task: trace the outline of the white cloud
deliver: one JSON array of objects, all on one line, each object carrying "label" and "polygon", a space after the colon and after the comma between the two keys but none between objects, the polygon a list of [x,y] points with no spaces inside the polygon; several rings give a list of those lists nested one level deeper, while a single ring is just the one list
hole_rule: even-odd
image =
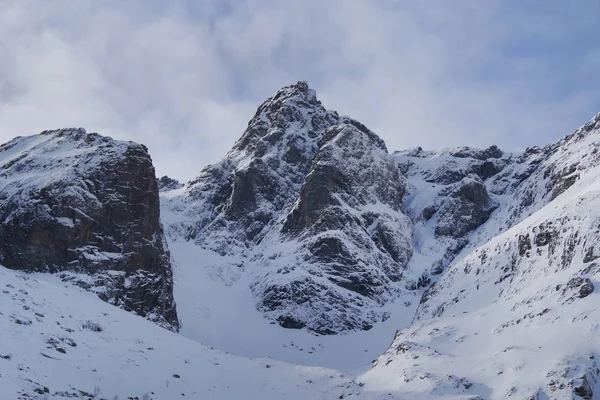
[{"label": "white cloud", "polygon": [[[289,2],[269,0],[224,1],[144,1],[0,0],[0,141],[57,127],[74,126],[147,144],[160,172],[189,180],[206,164],[217,161],[241,134],[257,106],[280,86],[307,78],[327,107],[360,119],[383,137],[391,150],[417,145],[431,148],[466,144],[482,146],[496,143],[512,149],[536,143],[541,144],[569,132],[598,110],[597,88],[581,84],[597,56],[598,42],[578,43],[593,23],[583,7],[567,16],[531,5],[524,9],[499,1],[442,1],[343,0]],[[572,67],[551,52],[527,51],[527,44],[543,50],[547,46],[574,51]]]}]

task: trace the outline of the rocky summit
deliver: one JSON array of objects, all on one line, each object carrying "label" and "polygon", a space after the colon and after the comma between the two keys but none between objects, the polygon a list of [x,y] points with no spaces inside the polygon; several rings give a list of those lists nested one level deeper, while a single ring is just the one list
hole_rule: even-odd
[{"label": "rocky summit", "polygon": [[394,298],[411,254],[411,221],[400,211],[405,190],[405,180],[380,138],[361,123],[325,109],[305,81],[283,88],[261,105],[240,139],[222,161],[206,168],[176,195],[163,197],[163,207],[177,216],[166,227],[169,239],[190,241],[221,256],[224,263],[234,263],[233,268],[246,270],[258,309],[285,328],[305,328],[318,333],[330,334],[359,329],[367,330],[387,316],[379,307]]},{"label": "rocky summit", "polygon": [[160,211],[157,185],[151,159],[145,147],[136,143],[118,141],[79,129],[63,129],[43,132],[33,136],[16,138],[0,147],[0,263],[5,267],[32,272],[57,272],[62,280],[73,282],[95,293],[105,301],[145,317],[169,329],[177,330],[179,326],[173,296],[172,267],[160,221]]}]

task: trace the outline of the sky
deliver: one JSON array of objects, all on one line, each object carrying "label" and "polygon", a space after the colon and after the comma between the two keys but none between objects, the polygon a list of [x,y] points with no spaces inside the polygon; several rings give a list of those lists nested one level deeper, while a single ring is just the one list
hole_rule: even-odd
[{"label": "sky", "polygon": [[532,145],[544,145],[575,130],[600,111],[600,0],[304,0],[300,1],[274,0],[0,0],[0,142],[50,129],[81,126],[90,131],[147,145],[159,175],[168,175],[184,181],[193,178],[205,165],[219,161],[241,135],[259,104],[285,85],[306,79],[326,107],[359,120],[384,138],[390,151],[419,146],[429,149],[466,145],[481,147],[496,144],[508,151],[517,151]]}]

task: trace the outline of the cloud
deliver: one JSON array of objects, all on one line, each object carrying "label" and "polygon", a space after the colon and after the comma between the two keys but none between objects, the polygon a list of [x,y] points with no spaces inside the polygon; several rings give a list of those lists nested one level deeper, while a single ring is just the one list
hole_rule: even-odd
[{"label": "cloud", "polygon": [[117,138],[140,141],[148,146],[159,172],[190,180],[204,165],[219,160],[241,134],[259,104],[281,86],[306,78],[327,107],[361,120],[385,139],[391,150],[419,145],[429,148],[462,145],[483,146],[496,143],[512,151],[532,144],[543,144],[575,129],[600,109],[595,69],[600,52],[597,4],[592,0],[565,5],[560,1],[443,1],[345,0],[285,2],[271,0],[175,1],[142,0],[89,2],[70,0],[0,0],[0,141],[57,127],[78,126]]}]

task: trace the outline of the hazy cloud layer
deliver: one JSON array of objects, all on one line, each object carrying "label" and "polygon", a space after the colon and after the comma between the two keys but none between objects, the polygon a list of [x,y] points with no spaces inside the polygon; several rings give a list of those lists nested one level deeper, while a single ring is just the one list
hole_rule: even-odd
[{"label": "hazy cloud layer", "polygon": [[0,141],[53,128],[79,126],[118,138],[140,141],[148,146],[159,171],[184,180],[193,177],[204,165],[219,160],[241,134],[259,104],[281,86],[307,79],[327,107],[361,120],[386,140],[390,151],[419,145],[428,148],[462,145],[484,146],[495,143],[509,150],[547,142],[570,132],[600,110],[600,4],[597,0],[564,1],[490,0],[432,0],[427,2],[382,0],[305,0],[297,2],[266,0],[209,1],[109,0],[0,0]]}]

